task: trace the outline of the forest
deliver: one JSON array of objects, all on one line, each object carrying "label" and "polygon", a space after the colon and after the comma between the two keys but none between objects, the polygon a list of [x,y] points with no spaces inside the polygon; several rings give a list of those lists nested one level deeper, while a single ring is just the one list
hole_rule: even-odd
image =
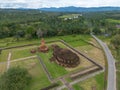
[{"label": "forest", "polygon": [[115,12],[117,13],[111,12],[98,12],[74,13],[76,14],[80,14],[83,16],[78,16],[78,18],[72,18],[66,17],[69,19],[61,18],[60,18],[61,16],[73,14],[71,13],[53,12],[45,12],[38,10],[27,10],[1,9],[0,12],[0,38],[13,37],[17,39],[15,40],[19,40],[19,38],[23,38],[30,39],[32,38],[47,37],[59,35],[78,34],[88,34],[92,31],[96,34],[110,34],[108,35],[114,34],[119,31],[116,27],[116,23],[112,23],[107,20],[108,19],[110,18],[115,19],[119,19],[120,17],[120,12]]}]

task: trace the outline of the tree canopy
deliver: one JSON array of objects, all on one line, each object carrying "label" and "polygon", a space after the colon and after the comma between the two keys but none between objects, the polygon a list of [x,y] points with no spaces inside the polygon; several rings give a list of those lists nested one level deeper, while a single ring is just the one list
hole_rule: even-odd
[{"label": "tree canopy", "polygon": [[26,69],[18,67],[13,67],[9,69],[7,69],[9,70],[5,72],[0,78],[0,90],[25,90],[25,88],[29,85],[31,80],[31,76]]}]

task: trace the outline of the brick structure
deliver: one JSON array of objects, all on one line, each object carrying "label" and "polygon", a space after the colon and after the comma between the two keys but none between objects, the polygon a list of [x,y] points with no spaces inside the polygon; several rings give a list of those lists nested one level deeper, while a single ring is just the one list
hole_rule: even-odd
[{"label": "brick structure", "polygon": [[46,53],[46,51],[47,53],[49,49],[48,48],[45,44],[44,38],[43,40],[42,38],[40,47],[38,47],[38,51]]},{"label": "brick structure", "polygon": [[69,67],[69,68],[78,66],[80,63],[80,59],[77,54],[72,52],[71,50],[67,49],[60,48],[58,45],[52,45],[53,51],[53,56],[50,60],[50,61],[54,61],[58,64],[65,67]]}]

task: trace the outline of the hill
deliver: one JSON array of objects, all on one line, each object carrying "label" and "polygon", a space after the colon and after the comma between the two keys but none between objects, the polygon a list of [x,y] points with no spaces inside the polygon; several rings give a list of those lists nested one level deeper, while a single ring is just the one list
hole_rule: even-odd
[{"label": "hill", "polygon": [[63,7],[57,8],[53,7],[49,8],[40,8],[40,10],[44,11],[57,12],[94,12],[99,11],[97,12],[104,11],[120,11],[120,7],[92,7],[88,8],[82,7],[77,7],[71,6],[69,7]]}]

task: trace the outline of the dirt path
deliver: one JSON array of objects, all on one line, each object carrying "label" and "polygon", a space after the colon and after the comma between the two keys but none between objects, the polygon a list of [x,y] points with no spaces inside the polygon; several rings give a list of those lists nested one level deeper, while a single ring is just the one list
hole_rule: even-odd
[{"label": "dirt path", "polygon": [[33,56],[23,58],[17,59],[10,61],[11,62],[22,61],[23,60],[32,59],[38,57],[35,55]]},{"label": "dirt path", "polygon": [[10,65],[10,61],[12,53],[10,52],[9,51],[7,62],[7,69],[9,69]]}]

